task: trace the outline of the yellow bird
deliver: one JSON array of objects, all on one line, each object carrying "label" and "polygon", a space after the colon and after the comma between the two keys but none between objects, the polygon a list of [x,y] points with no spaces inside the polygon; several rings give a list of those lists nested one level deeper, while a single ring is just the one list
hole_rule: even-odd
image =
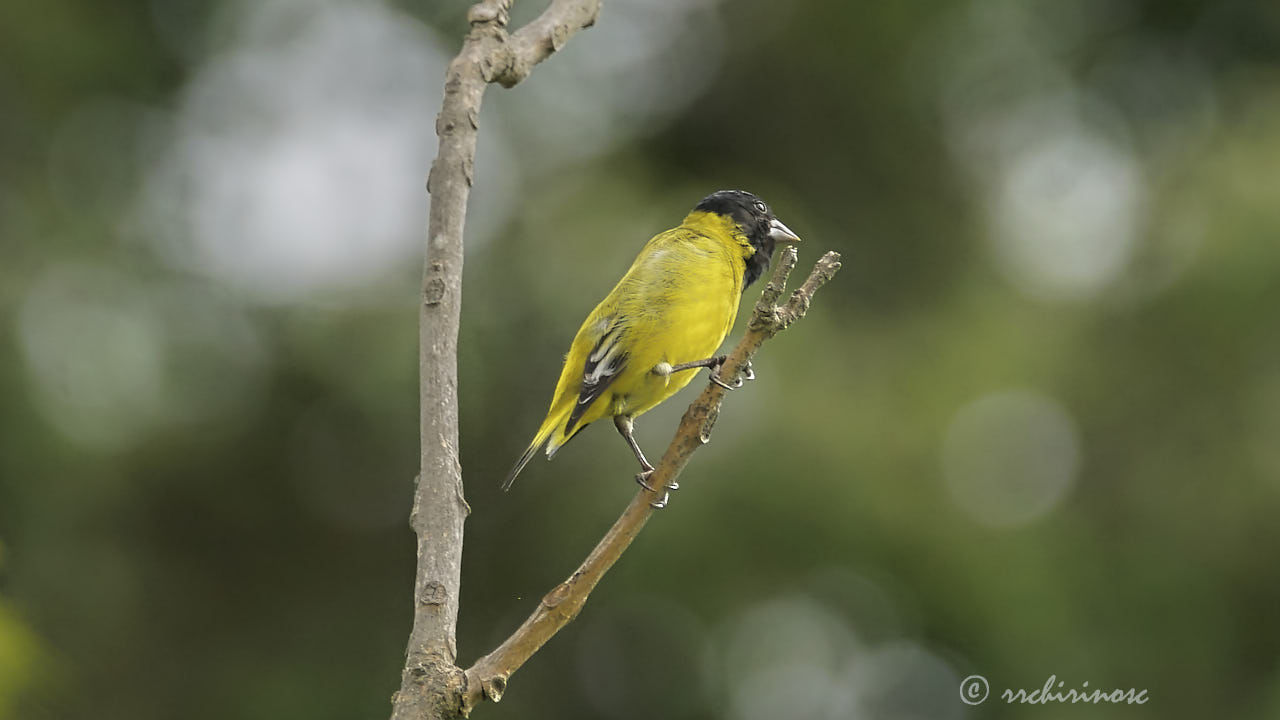
[{"label": "yellow bird", "polygon": [[713,355],[733,326],[742,292],[767,269],[777,242],[799,243],[799,238],[778,219],[761,199],[745,191],[730,190],[713,193],[702,200],[678,227],[662,232],[648,242],[615,288],[585,319],[572,342],[547,415],[533,439],[502,484],[505,491],[541,446],[545,446],[548,459],[589,423],[610,416],[642,466],[638,480],[643,486],[653,469],[633,437],[633,419],[670,397],[691,381],[698,367],[710,367],[712,380],[728,388],[717,376],[725,357]]}]

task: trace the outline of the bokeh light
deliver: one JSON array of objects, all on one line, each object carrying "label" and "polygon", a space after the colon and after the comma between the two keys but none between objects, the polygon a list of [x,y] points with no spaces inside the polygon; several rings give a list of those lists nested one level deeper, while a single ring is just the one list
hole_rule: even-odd
[{"label": "bokeh light", "polygon": [[[164,159],[152,169],[143,198],[143,222],[158,250],[176,266],[206,274],[270,302],[310,296],[321,290],[369,281],[414,257],[426,219],[422,196],[434,143],[430,134],[447,59],[425,30],[381,3],[252,3],[238,22],[232,46],[204,61],[182,94]],[[501,177],[500,168],[480,168]],[[486,199],[500,208],[501,198]]]},{"label": "bokeh light", "polygon": [[1080,442],[1073,422],[1060,404],[1041,394],[1017,391],[994,393],[981,397],[958,411],[948,428],[942,449],[942,464],[947,487],[956,503],[973,518],[985,524],[998,527],[1018,526],[1033,521],[1052,509],[1066,494],[1076,479],[1080,464]]},{"label": "bokeh light", "polygon": [[267,351],[255,329],[233,308],[221,307],[217,299],[155,286],[143,278],[109,266],[69,263],[50,267],[33,281],[18,311],[15,329],[34,399],[47,421],[84,448],[103,450],[124,449],[169,426],[193,425],[245,409],[260,381],[258,373]]},{"label": "bokeh light", "polygon": [[[1067,64],[1075,36],[1115,21],[1110,13],[1094,7],[1067,18],[1036,16],[1050,11],[1042,5],[1000,2],[973,4],[956,13],[964,19],[940,32],[941,50],[930,46],[927,51],[940,72],[939,105],[955,157],[976,183],[987,220],[995,263],[1011,283],[1030,298],[1049,301],[1092,299],[1124,276],[1146,226],[1146,179],[1142,161],[1129,146],[1131,133],[1124,116],[1111,106],[1108,98],[1092,93],[1071,77]],[[1043,20],[1057,21],[1051,36]]]},{"label": "bokeh light", "polygon": [[[1142,215],[1142,182],[1136,161],[1123,147],[1080,130],[1065,130],[1031,142],[1030,146],[1015,153],[988,202],[994,245],[1002,268],[1010,279],[1028,295],[1039,298],[1086,297],[1103,290],[1124,271],[1138,237]],[[1051,114],[1061,116],[1060,106]]]},{"label": "bokeh light", "polygon": [[958,718],[964,713],[952,700],[960,679],[947,662],[915,641],[899,638],[873,643],[860,639],[848,619],[848,608],[833,607],[813,596],[799,593],[763,600],[729,622],[717,648],[715,677],[728,684],[728,717],[744,720],[784,717],[811,719],[927,717]]}]

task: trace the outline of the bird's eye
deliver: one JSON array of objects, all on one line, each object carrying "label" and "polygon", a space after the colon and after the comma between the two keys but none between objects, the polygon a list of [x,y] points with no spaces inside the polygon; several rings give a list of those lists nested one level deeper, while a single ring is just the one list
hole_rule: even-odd
[{"label": "bird's eye", "polygon": [[768,210],[767,206],[762,201],[756,200],[753,206],[756,211],[762,214],[767,214]]}]

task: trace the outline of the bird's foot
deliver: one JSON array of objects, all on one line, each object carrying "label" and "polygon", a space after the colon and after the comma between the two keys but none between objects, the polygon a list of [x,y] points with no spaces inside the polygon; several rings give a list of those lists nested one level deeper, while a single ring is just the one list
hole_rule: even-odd
[{"label": "bird's foot", "polygon": [[710,381],[716,384],[727,390],[732,390],[740,388],[744,385],[745,381],[750,381],[755,379],[755,375],[751,364],[749,360],[741,375],[731,384],[725,382],[720,376],[720,372],[723,366],[723,362],[711,368]]},{"label": "bird's foot", "polygon": [[[651,501],[650,505],[656,509],[660,509],[666,506],[669,500],[670,492],[679,489],[679,484],[675,482],[671,482],[663,489],[661,498],[657,500]],[[648,481],[654,471],[652,468],[641,472],[636,475],[635,479],[638,484],[647,491],[656,495],[659,491],[652,486]]]},{"label": "bird's foot", "polygon": [[648,483],[648,479],[652,476],[654,470],[651,468],[635,475],[635,480],[643,489],[656,494],[657,491]]}]

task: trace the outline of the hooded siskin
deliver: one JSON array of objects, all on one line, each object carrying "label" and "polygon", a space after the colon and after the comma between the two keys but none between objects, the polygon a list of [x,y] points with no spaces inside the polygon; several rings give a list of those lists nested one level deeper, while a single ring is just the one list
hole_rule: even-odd
[{"label": "hooded siskin", "polygon": [[776,242],[797,242],[797,238],[758,197],[745,191],[727,190],[708,195],[676,227],[656,235],[644,247],[622,279],[585,319],[572,342],[546,417],[532,441],[502,484],[505,491],[540,447],[545,447],[548,458],[587,425],[606,416],[629,421],[672,396],[691,381],[697,368],[663,373],[663,368],[712,357],[732,327],[742,292],[768,268]]}]

